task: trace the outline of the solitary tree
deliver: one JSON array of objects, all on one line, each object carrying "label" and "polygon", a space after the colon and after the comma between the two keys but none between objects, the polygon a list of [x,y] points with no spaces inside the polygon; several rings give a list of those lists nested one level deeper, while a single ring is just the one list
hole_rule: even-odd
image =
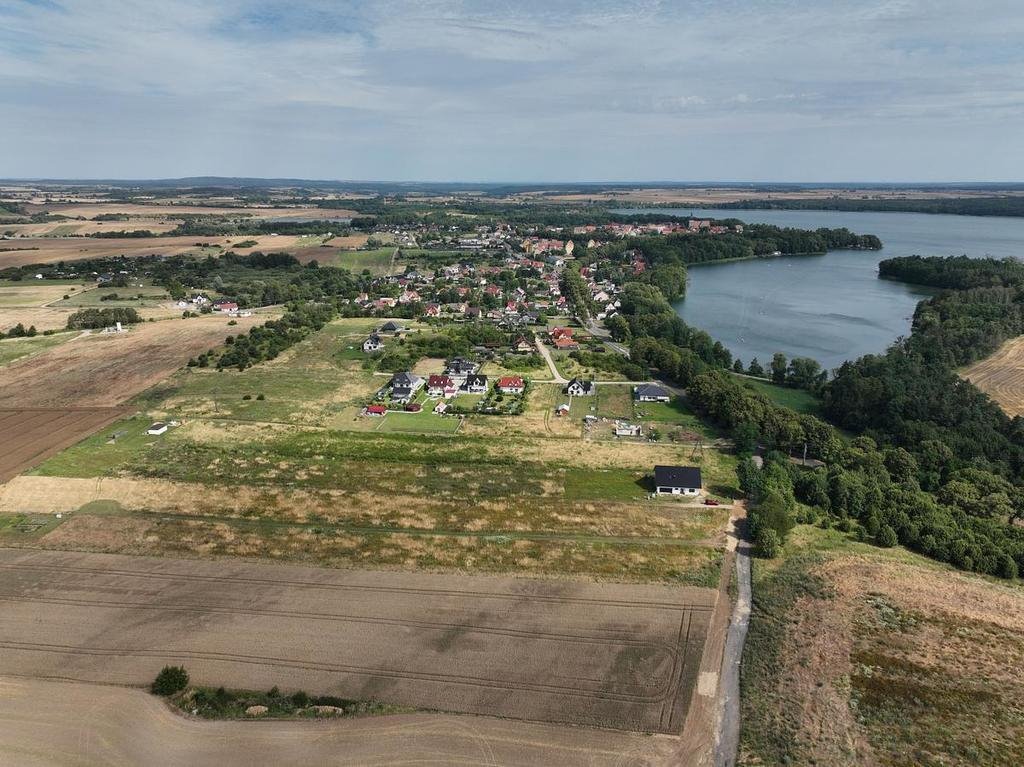
[{"label": "solitary tree", "polygon": [[786,381],[787,367],[787,360],[784,354],[778,352],[773,355],[771,366],[771,378],[774,383],[778,384],[782,384]]},{"label": "solitary tree", "polygon": [[189,675],[183,667],[179,666],[165,666],[159,673],[152,684],[151,690],[154,694],[162,696],[169,696],[181,691],[188,685],[189,679]]}]

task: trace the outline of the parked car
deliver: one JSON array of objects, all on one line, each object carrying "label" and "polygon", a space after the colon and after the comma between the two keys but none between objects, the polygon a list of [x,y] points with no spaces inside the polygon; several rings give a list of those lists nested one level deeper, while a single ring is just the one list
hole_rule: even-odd
[{"label": "parked car", "polygon": [[704,501],[704,505],[711,506],[719,506],[720,502],[712,498],[706,498]]}]

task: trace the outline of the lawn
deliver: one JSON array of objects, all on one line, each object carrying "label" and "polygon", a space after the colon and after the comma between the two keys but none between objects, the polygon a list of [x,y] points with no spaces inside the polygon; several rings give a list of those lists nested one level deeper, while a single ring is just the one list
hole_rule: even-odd
[{"label": "lawn", "polygon": [[597,415],[600,417],[630,421],[634,418],[634,408],[632,398],[632,387],[627,385],[599,385],[596,387]]},{"label": "lawn", "polygon": [[715,429],[704,422],[699,417],[689,406],[683,397],[674,397],[669,403],[653,402],[637,402],[634,406],[635,419],[659,425],[680,427],[687,431],[709,439],[715,438],[717,434]]},{"label": "lawn", "polygon": [[461,424],[461,420],[454,417],[442,417],[429,412],[427,405],[421,413],[390,412],[381,419],[376,431],[383,432],[428,433],[446,433],[451,434],[458,430]]},{"label": "lawn", "polygon": [[739,377],[740,381],[749,388],[768,397],[775,404],[792,409],[799,413],[814,415],[819,415],[821,411],[821,401],[808,391],[778,385],[761,380],[744,377]]}]

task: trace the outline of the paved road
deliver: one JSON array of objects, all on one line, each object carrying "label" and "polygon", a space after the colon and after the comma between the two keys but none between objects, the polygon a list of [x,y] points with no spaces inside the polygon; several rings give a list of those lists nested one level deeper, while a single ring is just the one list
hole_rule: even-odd
[{"label": "paved road", "polygon": [[538,351],[545,360],[551,373],[554,383],[567,384],[568,380],[559,372],[555,364],[550,351],[543,343],[540,338],[536,338],[535,343]]},{"label": "paved road", "polygon": [[743,537],[737,537],[736,552],[736,568],[738,587],[738,595],[726,642],[720,686],[721,692],[721,705],[716,740],[714,767],[731,767],[736,764],[740,724],[740,689],[739,676],[742,654],[749,623],[751,601],[750,544],[745,538],[745,520],[738,520],[738,530]]}]

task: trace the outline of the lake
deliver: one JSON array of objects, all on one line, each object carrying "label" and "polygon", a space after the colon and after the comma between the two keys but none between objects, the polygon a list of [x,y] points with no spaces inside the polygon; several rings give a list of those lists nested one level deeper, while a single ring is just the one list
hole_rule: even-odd
[{"label": "lake", "polygon": [[915,306],[929,291],[878,277],[877,264],[885,258],[908,255],[1024,256],[1024,218],[861,212],[708,209],[673,209],[630,209],[617,212],[670,214],[714,218],[736,218],[746,222],[807,229],[845,227],[857,233],[872,233],[881,238],[884,246],[881,251],[833,251],[821,256],[789,256],[690,266],[687,296],[674,306],[686,323],[707,331],[746,363],[755,356],[764,364],[775,352],[815,358],[828,370],[865,354],[882,352],[899,336],[908,334]]}]

